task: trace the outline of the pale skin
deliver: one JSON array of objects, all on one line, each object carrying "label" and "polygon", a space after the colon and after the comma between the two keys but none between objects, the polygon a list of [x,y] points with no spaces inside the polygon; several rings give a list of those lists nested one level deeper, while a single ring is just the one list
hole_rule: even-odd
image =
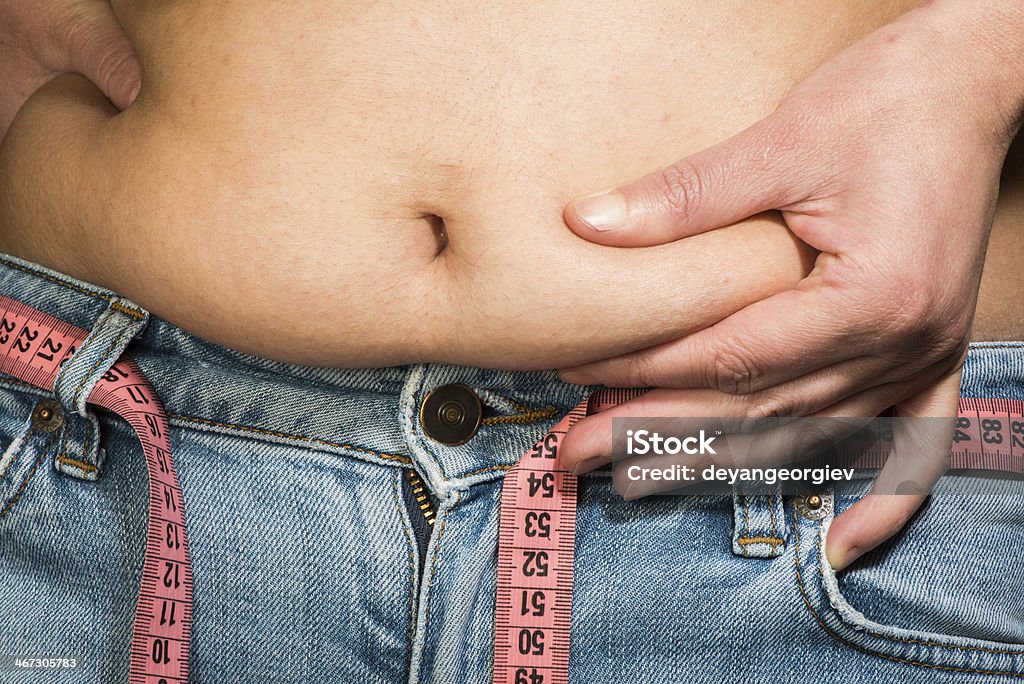
[{"label": "pale skin", "polygon": [[[775,385],[792,390],[791,397],[800,397],[809,403],[802,406],[784,406],[777,403],[775,406],[798,412],[812,413],[821,410],[830,411],[873,411],[877,405],[882,407],[902,401],[903,408],[933,415],[949,415],[950,411],[955,410],[956,392],[956,370],[959,366],[959,353],[962,352],[966,333],[959,328],[969,325],[977,289],[977,279],[979,268],[979,254],[984,254],[985,231],[977,231],[978,224],[984,227],[986,211],[990,221],[995,189],[995,181],[1000,163],[999,152],[999,136],[994,134],[982,124],[976,122],[974,126],[968,129],[973,133],[967,138],[977,144],[975,153],[967,157],[968,163],[963,166],[963,175],[968,177],[964,183],[974,183],[970,187],[966,185],[959,191],[969,195],[975,203],[970,210],[977,220],[972,220],[969,225],[957,225],[961,235],[960,243],[970,245],[961,261],[951,260],[948,264],[949,277],[942,280],[945,284],[958,286],[942,294],[946,297],[938,302],[931,292],[921,295],[921,302],[917,298],[918,290],[910,286],[918,283],[907,283],[905,277],[898,280],[899,288],[894,287],[900,296],[895,299],[903,302],[908,291],[915,295],[910,303],[913,307],[890,313],[885,307],[893,301],[893,297],[882,297],[876,301],[866,300],[861,308],[861,317],[855,320],[831,319],[814,319],[815,307],[801,305],[797,307],[789,306],[788,316],[795,312],[805,318],[803,325],[806,331],[800,344],[800,349],[793,349],[787,362],[786,355],[778,355],[774,348],[770,355],[786,362],[766,364],[761,380],[767,388]],[[4,113],[3,126],[0,130],[4,130],[14,112],[19,109],[22,101],[41,83],[64,71],[83,73],[92,81],[100,86],[105,94],[116,107],[111,107],[109,103],[83,80],[76,81],[69,77],[60,83],[61,88],[54,88],[37,100],[37,109],[47,112],[48,117],[54,108],[64,107],[68,109],[79,108],[83,102],[87,103],[85,110],[86,118],[104,122],[115,115],[117,110],[130,104],[134,93],[138,91],[140,72],[132,57],[131,44],[121,32],[116,19],[110,9],[108,3],[101,0],[82,0],[78,2],[52,2],[41,5],[14,2],[0,3],[0,12],[10,14],[10,20],[0,21],[0,26],[13,28],[12,37],[0,45],[0,49],[11,49],[18,59],[0,60],[0,64],[9,71],[0,75],[6,83],[21,84],[19,88],[5,93],[4,107],[0,112]],[[722,193],[730,198],[732,206],[716,207],[714,202],[707,203],[705,215],[691,219],[700,223],[684,222],[680,223],[669,218],[658,219],[662,214],[657,211],[660,199],[666,195],[648,181],[646,195],[635,195],[650,197],[648,211],[637,213],[637,217],[650,217],[643,219],[643,226],[638,230],[628,228],[620,231],[596,233],[581,220],[580,215],[571,207],[566,214],[566,221],[580,236],[594,242],[612,245],[625,245],[661,242],[670,242],[676,238],[725,224],[756,212],[755,207],[760,206],[767,208],[780,207],[787,208],[787,219],[791,219],[798,214],[795,200],[784,202],[777,201],[781,197],[789,197],[785,182],[766,183],[752,182],[745,186],[737,185],[737,179],[758,178],[757,175],[745,173],[728,174],[723,172],[716,176],[721,182],[723,189]],[[662,298],[659,302],[662,311],[668,311],[680,321],[678,325],[680,329],[674,332],[670,324],[666,322],[663,330],[649,331],[628,342],[621,340],[621,334],[611,336],[608,325],[599,329],[590,340],[581,340],[587,343],[579,346],[541,344],[536,351],[522,348],[518,357],[506,362],[518,367],[534,366],[539,367],[548,362],[561,364],[576,363],[585,359],[580,357],[586,354],[593,354],[596,350],[600,356],[608,356],[655,343],[673,339],[683,333],[702,328],[730,313],[728,310],[712,311],[716,301],[710,298],[698,307],[691,306],[674,309],[667,307],[678,306],[678,297],[673,291],[668,289],[655,295]],[[886,344],[873,351],[874,356],[864,354],[868,361],[875,360],[879,365],[865,367],[862,373],[850,377],[842,376],[839,383],[842,387],[828,381],[828,375],[817,393],[809,392],[797,385],[786,385],[784,381],[801,369],[800,362],[805,358],[827,358],[818,353],[817,348],[829,348],[836,337],[829,332],[845,324],[849,335],[856,335],[857,330],[867,325],[864,321],[871,320],[872,330],[877,329],[879,325],[878,321],[889,320],[888,313],[902,314],[904,318],[897,317],[892,320],[892,333],[886,340]],[[774,254],[786,254],[788,261],[784,263],[776,263],[776,270],[758,279],[751,275],[749,282],[737,281],[732,286],[738,292],[757,295],[753,299],[764,298],[776,291],[783,290],[794,285],[799,281],[804,284],[796,286],[801,289],[784,292],[779,296],[784,298],[771,304],[772,298],[756,306],[772,306],[787,302],[787,297],[792,298],[794,292],[799,292],[812,284],[822,282],[821,270],[814,272],[809,279],[800,281],[800,277],[806,272],[802,267],[799,251],[792,249],[792,245],[787,246],[787,241],[781,233],[769,231],[770,224],[763,222],[752,226],[765,225],[764,233],[750,234],[725,231],[711,231],[707,237],[693,238],[692,241],[709,240],[699,244],[707,244],[709,250],[717,248],[725,253],[735,250],[740,250],[744,244],[750,245],[750,237],[756,237],[759,242],[755,252],[765,253],[770,247]],[[911,497],[897,507],[885,502],[875,504],[873,499],[868,499],[862,504],[837,520],[829,540],[829,555],[838,568],[853,560],[852,549],[866,549],[866,541],[879,540],[895,531],[920,499]],[[764,412],[773,406],[767,399],[786,397],[782,394],[770,395],[737,394],[735,390],[744,388],[716,386],[718,390],[686,390],[682,392],[666,389],[647,396],[642,402],[667,401],[676,409],[682,409],[695,403],[701,405],[704,413],[712,408],[721,407],[723,411],[730,410]],[[410,259],[418,259],[422,256],[424,261],[435,275],[444,276],[447,269],[453,273],[458,268],[464,268],[459,261],[466,254],[472,255],[477,245],[473,243],[474,236],[467,231],[465,242],[461,242],[459,221],[451,221],[449,226],[452,230],[453,241],[452,250],[442,259],[430,261],[433,255],[433,244],[426,244],[429,253],[410,255]],[[675,269],[687,272],[700,268],[700,261],[685,262],[685,267],[680,270],[679,263],[689,253],[686,241],[681,240],[656,253],[661,255],[656,263],[649,258],[636,255],[636,270],[647,263],[652,271],[648,275],[653,280],[668,279]],[[664,364],[669,368],[665,376],[654,376],[639,378],[626,374],[614,375],[615,369],[622,367],[622,359],[609,361],[606,365],[591,366],[585,372],[596,373],[594,377],[607,372],[607,377],[598,378],[601,382],[629,384],[651,384],[670,388],[680,385],[686,386],[693,383],[672,382],[671,374],[675,372],[677,377],[684,371],[672,371],[680,367],[673,362]],[[833,256],[837,254],[845,254],[851,244],[858,241],[846,231],[830,231],[829,240],[809,234],[801,237],[824,252],[819,261],[819,268],[828,263],[845,263]],[[942,343],[935,346],[923,344],[915,339],[922,331],[915,328],[917,317],[906,315],[908,311],[914,314],[930,314],[935,318],[941,318],[946,315],[953,315],[955,325],[943,329],[943,333],[952,331],[952,335],[942,339]],[[909,358],[915,358],[925,347],[927,362],[920,367],[916,367],[908,371],[904,368],[907,377],[902,379],[902,384],[896,388],[889,386],[879,388],[869,385],[874,379],[879,367],[892,369]],[[589,451],[585,437],[588,431],[601,425],[598,418],[581,425],[566,442],[563,455],[569,465],[588,456],[596,455],[596,451]],[[820,107],[819,99],[826,95],[814,90],[814,76],[803,85],[799,87],[795,93],[804,93],[800,97],[792,96],[780,111],[794,112],[793,116],[799,116],[802,107],[806,109],[814,109]],[[464,362],[484,364],[495,364],[494,360],[484,356],[473,356],[475,349],[485,349],[485,344],[471,344],[473,334],[480,334],[482,339],[487,338],[480,333],[488,319],[475,320],[471,318],[465,329],[466,348],[462,352],[462,356],[453,360]],[[368,363],[399,362],[403,360],[401,355],[403,351],[394,347],[388,347],[372,339],[364,357],[353,358],[352,363]],[[802,147],[791,143],[786,146],[793,164],[801,166],[803,175],[811,185],[820,178],[800,155]],[[725,146],[709,153],[721,158],[721,150],[738,150],[735,157],[752,159],[750,150],[761,151],[756,141],[752,148],[749,142],[744,146],[743,140],[752,140],[752,137],[740,138],[740,143],[734,143],[732,148]],[[834,121],[819,122],[821,135],[830,140],[828,126],[842,126],[849,121],[856,121],[856,112],[843,112],[843,117],[837,114]],[[631,328],[638,326],[629,320],[630,312],[620,307],[620,309],[609,309],[604,312],[608,319]],[[685,337],[678,343],[667,342],[664,346],[656,349],[669,350],[687,344],[687,340],[700,342],[702,335],[717,335],[721,331],[718,325],[703,333],[697,333],[689,337]],[[857,199],[856,190],[861,190],[861,186],[856,183],[860,176],[856,173],[850,173],[850,186],[845,193],[836,192],[836,197]],[[928,261],[936,254],[942,254],[937,245],[929,250],[928,243],[924,243],[911,257]],[[249,350],[258,353],[270,353],[265,350],[276,344],[281,347],[279,340],[257,341],[246,338],[246,343],[257,345]],[[596,245],[585,245],[590,249],[579,256],[598,262],[602,259],[611,258],[602,256],[604,252]],[[878,246],[873,251],[870,244],[864,244],[865,264],[871,264],[871,256],[880,252],[893,253],[891,249]],[[603,285],[609,291],[624,290],[630,278],[623,277],[622,282],[616,282],[613,278]],[[565,253],[579,249],[577,245],[569,241],[559,233],[556,237],[561,240],[559,250]],[[949,109],[953,112],[958,112],[957,102],[946,102],[940,99],[937,104],[929,105],[939,109]],[[535,319],[549,312],[524,307],[522,321],[528,320],[527,313]],[[506,309],[516,302],[516,297],[507,296],[505,299],[495,298],[495,305]],[[871,151],[884,146],[866,144],[869,138],[865,135],[864,144],[861,150],[867,157],[871,157]],[[894,143],[899,143],[905,135],[905,130],[896,126],[891,132]],[[318,349],[302,350],[302,340],[291,340],[292,348],[298,350],[296,353],[314,353]],[[72,27],[74,29],[56,35],[48,28],[55,25]],[[314,362],[341,363],[350,357],[313,359]],[[394,358],[379,358],[369,355],[381,353],[381,349],[394,351]],[[145,123],[141,113],[138,118],[123,123],[124,128]],[[633,411],[646,405],[639,401],[620,409],[624,411]],[[913,143],[914,154],[924,154],[929,146]],[[760,187],[771,188],[771,197],[766,198],[758,194]],[[834,211],[847,210],[847,205],[835,201],[831,207]],[[197,328],[214,319],[209,316],[201,320],[191,321]],[[505,290],[512,293],[519,284],[510,279]],[[753,306],[737,314],[737,321],[742,322]],[[650,354],[642,356],[626,357],[626,364],[634,364],[637,358],[648,358]],[[173,158],[181,157],[183,150],[177,144],[173,149]],[[941,156],[930,160],[932,164],[942,166],[946,160]],[[551,352],[552,347],[564,353],[564,358],[552,357]],[[820,150],[828,148],[818,143],[807,143],[807,147]],[[963,162],[963,151],[958,148],[955,155],[958,164]],[[693,318],[693,309],[702,311],[705,319]],[[866,193],[874,192],[878,189],[867,184],[861,192]],[[865,43],[854,48],[870,52],[870,43]],[[523,241],[533,240],[535,234],[523,232]],[[843,92],[829,92],[827,96],[842,99]],[[821,211],[829,207],[828,203],[822,200],[816,208]],[[908,77],[912,83],[926,83],[927,79]],[[887,94],[885,88],[879,88],[876,97],[881,98]],[[234,338],[227,337],[223,340],[216,340],[226,344],[234,344]],[[914,121],[915,111],[909,111],[905,113],[909,121]],[[849,534],[860,533],[861,537],[850,536],[844,541],[844,528]],[[859,75],[866,81],[871,81],[873,76],[869,73]],[[479,247],[490,249],[490,243],[480,240]],[[683,205],[676,202],[669,205],[678,209],[682,207],[689,214]],[[721,168],[730,170],[735,161],[731,161]],[[110,282],[110,286],[120,289],[120,282]],[[849,313],[850,307],[844,306],[840,311],[844,314]],[[854,168],[863,169],[863,157]],[[662,179],[672,179],[670,174],[659,174]],[[466,281],[465,271],[459,271],[461,280]],[[908,218],[907,223],[920,222],[919,217],[913,217],[913,222]],[[949,197],[960,197],[959,192],[950,192]],[[166,304],[171,314],[174,301]],[[791,179],[794,175],[783,173],[781,177]],[[644,192],[640,190],[645,185],[639,185],[635,187],[637,193]],[[847,402],[841,397],[837,399],[838,393],[851,399]],[[857,293],[856,282],[853,282],[851,291]],[[970,79],[970,82],[984,83],[982,79]],[[152,95],[155,100],[161,93],[155,90]],[[459,185],[449,189],[453,194],[457,192]],[[979,64],[975,67],[980,71],[984,71],[984,65]],[[123,282],[128,283],[133,281],[129,274]],[[903,400],[912,395],[916,395],[916,400]],[[70,268],[63,268],[63,264],[54,264],[64,270],[73,270]],[[212,238],[212,233],[207,231],[204,238]],[[155,253],[160,246],[155,244],[151,251]],[[643,316],[635,314],[637,321],[644,320]],[[674,254],[681,255],[676,261],[671,260]],[[115,264],[110,264],[109,272],[113,273]],[[211,338],[215,337],[215,333],[211,328],[209,334]],[[595,272],[607,272],[607,270],[594,268]],[[864,514],[871,505],[876,509]],[[162,33],[157,36],[146,36],[147,38],[164,37]],[[646,299],[648,304],[654,295],[648,295]],[[758,321],[751,321],[752,325],[757,329]],[[308,357],[291,360],[309,361]],[[733,234],[737,235],[731,243],[729,236]],[[167,178],[161,178],[160,183],[165,185]],[[992,91],[1003,92],[994,85]],[[875,176],[865,173],[869,181]],[[962,135],[962,131],[956,128],[956,135]],[[747,268],[740,273],[746,278]],[[218,320],[231,320],[225,315]],[[930,321],[929,330],[934,326],[934,321]],[[543,275],[544,270],[539,270],[537,276]],[[798,230],[797,226],[791,225],[791,230]],[[652,366],[662,367],[660,361]],[[181,300],[181,297],[171,297],[172,300]],[[959,273],[962,277],[956,277],[951,273]],[[81,275],[89,280],[89,273]],[[608,261],[608,263],[623,263],[621,259],[617,262]],[[488,276],[488,280],[493,280],[493,273]],[[606,334],[606,339],[601,339],[600,334]],[[213,254],[212,250],[206,249],[207,254]],[[480,251],[481,256],[487,256],[486,252]],[[324,146],[318,144],[316,152]],[[681,291],[687,291],[687,287],[680,287]],[[833,160],[837,155],[826,156]],[[859,93],[857,97],[864,98],[863,93]],[[515,269],[521,265],[513,262]],[[928,390],[923,389],[928,385],[933,387]],[[822,405],[814,407],[815,401]],[[1009,74],[1003,73],[1009,81]],[[69,92],[75,98],[68,98]],[[751,130],[765,130],[763,124],[760,129]],[[542,235],[539,229],[535,235]],[[733,389],[733,392],[719,391]],[[550,272],[557,268],[545,269]],[[581,283],[587,279],[580,277]],[[871,132],[878,135],[872,127]],[[688,314],[691,318],[683,320]],[[266,312],[257,312],[264,316]],[[482,288],[475,288],[479,293]],[[157,308],[151,306],[158,314]],[[332,329],[338,330],[335,324]],[[630,189],[626,194],[634,192]],[[439,209],[436,213],[444,213]],[[681,225],[683,229],[674,227]],[[715,242],[719,236],[721,241]],[[173,274],[169,270],[168,277]],[[208,332],[200,329],[200,333]],[[486,284],[482,277],[481,283]],[[901,111],[898,106],[895,111]],[[810,192],[816,192],[815,187]],[[544,326],[538,326],[542,331]],[[838,221],[837,226],[843,225]],[[472,248],[467,252],[466,247]],[[844,78],[837,81],[844,82]],[[136,293],[129,293],[132,297]],[[597,435],[599,431],[591,433]],[[137,235],[137,239],[143,239]]]}]

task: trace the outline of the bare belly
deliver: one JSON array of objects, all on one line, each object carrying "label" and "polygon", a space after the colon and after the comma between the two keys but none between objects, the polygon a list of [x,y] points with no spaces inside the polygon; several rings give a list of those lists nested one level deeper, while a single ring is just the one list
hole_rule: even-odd
[{"label": "bare belly", "polygon": [[[789,88],[829,56],[914,4],[878,0],[846,3],[655,2],[517,3],[308,3],[115,0],[114,4],[144,61],[144,87],[137,104],[117,116],[91,86],[76,77],[62,77],[33,96],[0,148],[0,248],[117,290],[162,317],[222,345],[287,361],[346,366],[442,361],[511,368],[555,367],[643,347],[708,325],[747,304],[795,284],[814,258],[772,214],[668,246],[617,250],[585,243],[563,226],[561,207],[575,195],[630,179],[729,136],[769,113]],[[1020,236],[1021,211],[1001,214],[1001,231]],[[1001,292],[1006,279],[990,268],[985,278]]]}]

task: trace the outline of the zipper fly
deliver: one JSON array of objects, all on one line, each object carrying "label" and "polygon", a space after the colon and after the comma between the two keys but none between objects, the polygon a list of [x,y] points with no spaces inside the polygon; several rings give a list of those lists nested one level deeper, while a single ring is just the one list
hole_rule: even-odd
[{"label": "zipper fly", "polygon": [[425,484],[417,472],[412,469],[407,469],[406,471],[412,494],[427,524],[433,526],[435,519],[435,511]]}]

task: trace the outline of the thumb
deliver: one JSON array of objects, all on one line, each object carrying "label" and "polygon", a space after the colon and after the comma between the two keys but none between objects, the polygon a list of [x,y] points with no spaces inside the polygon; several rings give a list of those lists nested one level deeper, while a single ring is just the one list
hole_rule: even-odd
[{"label": "thumb", "polygon": [[788,206],[798,197],[795,186],[809,171],[795,162],[792,126],[784,125],[780,114],[776,113],[729,139],[621,187],[574,200],[565,209],[564,218],[568,226],[581,237],[596,243],[618,246],[644,246],[660,244],[728,225],[763,211]]},{"label": "thumb", "polygon": [[101,2],[91,6],[68,24],[60,46],[63,59],[62,69],[79,73],[89,79],[121,110],[131,105],[140,90],[142,73],[140,64],[133,46],[108,2]]}]

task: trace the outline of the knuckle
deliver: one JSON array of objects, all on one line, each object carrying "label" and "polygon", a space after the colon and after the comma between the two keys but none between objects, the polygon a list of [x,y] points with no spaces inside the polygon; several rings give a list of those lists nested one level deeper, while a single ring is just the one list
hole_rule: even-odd
[{"label": "knuckle", "polygon": [[750,356],[743,347],[735,343],[727,343],[717,347],[711,354],[710,366],[707,370],[708,384],[712,387],[728,394],[749,394],[759,388],[765,377],[764,373],[760,366],[751,360]]},{"label": "knuckle", "polygon": [[931,286],[915,274],[904,274],[894,285],[893,291],[899,294],[889,299],[885,307],[887,311],[888,326],[898,339],[913,343],[924,342],[936,326],[935,302]]},{"label": "knuckle", "polygon": [[959,356],[969,343],[971,324],[971,311],[968,306],[957,309],[941,300],[933,285],[911,276],[903,279],[898,288],[899,296],[893,297],[882,306],[883,316],[883,327],[888,333],[889,342],[899,357],[908,360],[922,359],[928,361]]},{"label": "knuckle", "polygon": [[644,355],[637,355],[632,357],[628,357],[625,362],[625,378],[627,383],[633,386],[639,387],[654,386],[657,382],[657,374],[655,366],[651,359]]},{"label": "knuckle", "polygon": [[704,193],[704,183],[702,175],[694,164],[686,160],[682,160],[659,171],[656,180],[658,189],[657,197],[662,206],[657,207],[683,221],[687,220],[698,212]]},{"label": "knuckle", "polygon": [[748,415],[755,421],[764,421],[771,422],[779,418],[787,417],[792,414],[789,406],[789,402],[778,396],[763,397],[752,403]]}]

